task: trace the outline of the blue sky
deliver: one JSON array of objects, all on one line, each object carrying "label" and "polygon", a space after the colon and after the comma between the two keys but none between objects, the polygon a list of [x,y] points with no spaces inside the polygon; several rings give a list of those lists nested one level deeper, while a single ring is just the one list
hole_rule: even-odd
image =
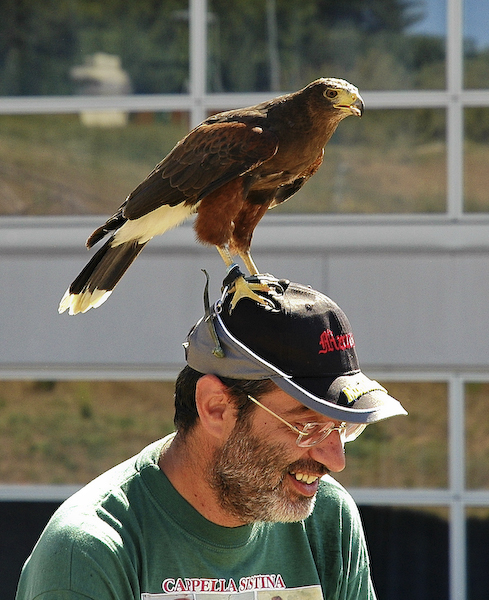
[{"label": "blue sky", "polygon": [[478,49],[489,46],[489,0],[465,0],[464,29],[465,37],[471,38],[475,40]]},{"label": "blue sky", "polygon": [[[475,41],[477,49],[480,49],[489,46],[489,0],[465,0],[464,5],[464,36]],[[414,33],[425,33],[437,35],[446,35],[446,0],[422,0],[422,5],[421,9],[425,14],[425,18],[414,26],[411,30]]]}]

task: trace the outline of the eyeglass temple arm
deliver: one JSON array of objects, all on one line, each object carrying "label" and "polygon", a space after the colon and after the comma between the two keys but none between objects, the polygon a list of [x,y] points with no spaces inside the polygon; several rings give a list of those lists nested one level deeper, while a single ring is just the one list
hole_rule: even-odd
[{"label": "eyeglass temple arm", "polygon": [[260,402],[254,398],[250,395],[248,395],[248,398],[267,412],[278,419],[284,424],[286,425],[292,430],[299,435],[303,436],[307,436],[308,434],[302,431],[272,411]]}]

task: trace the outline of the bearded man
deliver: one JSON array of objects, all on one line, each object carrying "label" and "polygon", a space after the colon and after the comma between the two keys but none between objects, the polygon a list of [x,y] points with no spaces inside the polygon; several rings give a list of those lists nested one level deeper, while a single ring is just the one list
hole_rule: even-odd
[{"label": "bearded man", "polygon": [[346,315],[331,299],[306,286],[268,277],[263,303],[244,298],[231,311],[232,287],[224,284],[222,296],[191,330],[184,344],[187,364],[177,378],[175,394],[175,433],[150,445],[137,455],[94,480],[64,503],[51,519],[23,570],[16,600],[182,600],[274,600],[371,600],[375,599],[364,535],[357,508],[348,492],[329,475],[345,468],[344,444],[357,438],[367,425],[407,411],[380,385],[360,372],[353,334]]}]

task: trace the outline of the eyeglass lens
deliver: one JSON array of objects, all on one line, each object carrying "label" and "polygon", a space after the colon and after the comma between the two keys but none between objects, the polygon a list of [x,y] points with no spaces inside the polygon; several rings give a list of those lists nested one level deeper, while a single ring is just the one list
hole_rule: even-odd
[{"label": "eyeglass lens", "polygon": [[297,445],[300,447],[309,447],[317,444],[324,440],[328,435],[334,431],[339,431],[341,439],[343,443],[349,442],[354,440],[362,433],[366,426],[365,424],[345,423],[337,426],[332,422],[326,424],[314,423],[307,423],[303,428],[302,436],[300,434],[297,440]]}]

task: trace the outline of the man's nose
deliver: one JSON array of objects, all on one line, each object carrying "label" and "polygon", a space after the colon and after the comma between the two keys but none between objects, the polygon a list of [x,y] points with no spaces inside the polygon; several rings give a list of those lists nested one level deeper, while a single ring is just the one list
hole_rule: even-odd
[{"label": "man's nose", "polygon": [[340,437],[340,433],[337,431],[333,431],[326,439],[310,448],[309,453],[310,458],[324,465],[332,472],[341,472],[345,467],[345,460],[344,445]]}]

